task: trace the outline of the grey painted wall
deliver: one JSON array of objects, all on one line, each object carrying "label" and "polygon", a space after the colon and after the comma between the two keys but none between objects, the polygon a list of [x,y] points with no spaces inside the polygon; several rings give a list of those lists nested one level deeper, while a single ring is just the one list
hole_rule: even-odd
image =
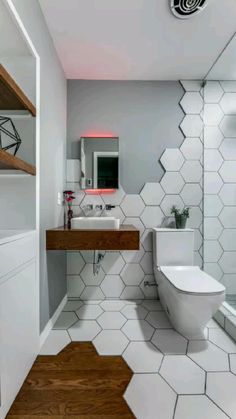
[{"label": "grey painted wall", "polygon": [[40,326],[42,330],[62,299],[66,293],[65,271],[66,265],[64,253],[49,255],[48,258],[52,257],[53,264],[61,269],[51,269],[52,264],[48,262],[45,249],[45,229],[59,225],[62,221],[62,207],[57,206],[57,193],[62,191],[64,187],[65,175],[65,160],[66,120],[66,81],[51,38],[39,5],[38,1],[26,0],[12,0],[40,57],[41,63],[41,102],[40,129],[41,133],[40,144],[40,240]]},{"label": "grey painted wall", "polygon": [[90,133],[109,133],[120,137],[120,170],[121,184],[127,193],[139,193],[145,183],[159,180],[163,174],[163,169],[157,161],[166,147],[177,147],[183,142],[183,136],[178,127],[180,121],[184,115],[181,109],[178,105],[184,93],[181,86],[178,82],[146,81],[98,81],[68,80],[68,99],[67,103],[68,111],[67,122],[68,126],[67,137],[67,158],[79,158],[79,138]]}]

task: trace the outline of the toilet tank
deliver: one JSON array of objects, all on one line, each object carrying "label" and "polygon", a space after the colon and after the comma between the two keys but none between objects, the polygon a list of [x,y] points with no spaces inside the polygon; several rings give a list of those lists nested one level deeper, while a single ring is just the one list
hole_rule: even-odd
[{"label": "toilet tank", "polygon": [[177,229],[159,228],[155,228],[153,232],[153,248],[154,266],[193,266],[194,250],[194,229]]}]

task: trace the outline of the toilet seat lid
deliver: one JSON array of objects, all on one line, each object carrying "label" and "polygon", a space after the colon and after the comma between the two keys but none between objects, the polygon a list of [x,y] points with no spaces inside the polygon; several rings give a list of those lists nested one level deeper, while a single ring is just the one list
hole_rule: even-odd
[{"label": "toilet seat lid", "polygon": [[225,292],[225,287],[219,282],[209,275],[203,271],[197,266],[161,266],[160,269],[172,285],[179,291],[184,293],[199,294],[220,294]]}]

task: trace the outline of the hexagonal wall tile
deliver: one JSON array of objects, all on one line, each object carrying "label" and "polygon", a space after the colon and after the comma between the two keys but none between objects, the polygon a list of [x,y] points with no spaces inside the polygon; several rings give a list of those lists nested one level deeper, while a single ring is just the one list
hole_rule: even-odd
[{"label": "hexagonal wall tile", "polygon": [[140,263],[145,274],[152,274],[153,272],[153,256],[152,252],[146,252],[143,257]]},{"label": "hexagonal wall tile", "polygon": [[180,126],[183,132],[186,137],[200,137],[203,127],[203,122],[200,116],[198,115],[186,115]]},{"label": "hexagonal wall tile", "polygon": [[221,222],[225,228],[236,228],[236,207],[232,207],[234,206],[229,207],[225,206],[219,216]]},{"label": "hexagonal wall tile", "polygon": [[146,373],[157,372],[161,364],[163,357],[161,353],[152,343],[148,342],[131,342],[126,349],[123,355],[123,357],[132,370],[136,373]]},{"label": "hexagonal wall tile", "polygon": [[185,138],[185,139],[180,148],[181,151],[185,158],[189,160],[200,160],[201,157],[203,153],[203,145],[200,139],[201,138]]},{"label": "hexagonal wall tile", "polygon": [[106,252],[104,259],[102,261],[102,267],[106,274],[119,274],[121,271],[125,264],[125,263],[120,253],[118,252]]},{"label": "hexagonal wall tile", "polygon": [[232,274],[236,272],[236,252],[224,252],[222,256],[219,261],[219,263],[224,273]]},{"label": "hexagonal wall tile", "polygon": [[236,230],[234,229],[225,229],[222,234],[219,240],[221,245],[224,250],[229,251],[236,251]]},{"label": "hexagonal wall tile", "polygon": [[[225,138],[221,144],[220,148],[219,149],[222,155],[225,160],[236,160],[236,151],[235,142],[235,138]],[[236,133],[235,134],[236,136]]]},{"label": "hexagonal wall tile", "polygon": [[236,92],[236,82],[234,81],[220,81],[221,87],[223,88],[224,92]]},{"label": "hexagonal wall tile", "polygon": [[204,170],[207,171],[218,171],[221,166],[223,162],[223,159],[221,155],[217,150],[211,149],[207,149],[205,150],[204,159]]},{"label": "hexagonal wall tile", "polygon": [[130,264],[126,264],[124,267],[124,268],[121,273],[121,276],[123,280],[126,285],[139,285],[143,279],[144,275],[144,273],[142,269],[139,264],[132,263]]},{"label": "hexagonal wall tile", "polygon": [[141,419],[152,419],[157,417],[157,412],[161,412],[161,419],[170,419],[173,417],[176,400],[176,395],[172,389],[168,385],[158,374],[135,374],[133,377],[125,393],[124,398],[132,410],[136,418]]},{"label": "hexagonal wall tile", "polygon": [[222,108],[225,115],[235,115],[236,113],[236,93],[225,93],[223,97],[220,102],[220,104]]},{"label": "hexagonal wall tile", "polygon": [[121,297],[120,296],[124,288],[124,284],[119,275],[106,275],[101,285],[101,288],[106,297],[115,298]]},{"label": "hexagonal wall tile", "polygon": [[169,172],[165,173],[161,180],[161,185],[166,193],[169,194],[179,194],[182,189],[184,185],[184,181],[182,177],[179,172]]},{"label": "hexagonal wall tile", "polygon": [[214,419],[226,419],[229,417],[224,414],[222,410],[217,407],[209,398],[204,395],[189,395],[187,396],[179,396],[176,408],[175,415],[175,419],[192,419],[203,418]]},{"label": "hexagonal wall tile", "polygon": [[219,105],[215,104],[205,104],[204,109],[204,121],[205,125],[210,126],[218,126],[220,123],[224,115]]},{"label": "hexagonal wall tile", "polygon": [[103,201],[100,195],[94,195],[86,194],[83,200],[80,205],[82,209],[86,211],[91,212],[91,210],[88,210],[88,205],[94,205],[92,206],[101,205],[103,204]]},{"label": "hexagonal wall tile", "polygon": [[128,320],[126,324],[123,326],[122,330],[125,335],[132,341],[146,341],[150,340],[154,332],[154,330],[152,326],[144,320]]},{"label": "hexagonal wall tile", "polygon": [[188,356],[197,364],[206,371],[229,371],[229,366],[228,355],[224,351],[208,341],[200,340],[198,341],[190,341],[188,348]]},{"label": "hexagonal wall tile", "polygon": [[153,344],[163,353],[166,355],[170,355],[170,354],[174,355],[181,354],[186,354],[187,347],[188,341],[182,336],[174,330],[172,329],[162,329],[156,331],[153,336],[152,339]]},{"label": "hexagonal wall tile", "polygon": [[103,329],[119,329],[125,324],[126,320],[126,319],[121,313],[117,312],[106,312],[102,314],[101,314],[97,321],[102,328]]},{"label": "hexagonal wall tile", "polygon": [[104,270],[100,269],[97,275],[94,275],[93,268],[93,264],[87,263],[81,272],[81,276],[85,284],[85,285],[89,285],[93,286],[96,285],[100,285],[103,280],[105,276]]},{"label": "hexagonal wall tile", "polygon": [[125,193],[122,187],[120,185],[118,190],[117,188],[116,191],[114,193],[110,194],[102,194],[101,196],[105,204],[118,205],[120,205],[125,195]]},{"label": "hexagonal wall tile", "polygon": [[236,129],[236,116],[224,116],[224,117],[220,125],[220,127],[225,137],[235,137]]},{"label": "hexagonal wall tile", "polygon": [[123,224],[128,225],[130,224],[135,226],[140,232],[141,236],[142,235],[145,229],[144,225],[143,224],[140,219],[141,218],[135,217],[128,217],[124,220]]},{"label": "hexagonal wall tile", "polygon": [[79,274],[83,268],[85,263],[80,253],[81,252],[67,252],[67,274]]},{"label": "hexagonal wall tile", "polygon": [[165,215],[167,216],[171,216],[171,209],[173,206],[174,204],[177,208],[181,209],[184,207],[184,203],[180,196],[181,195],[165,195],[165,196],[161,204],[161,208]]},{"label": "hexagonal wall tile", "polygon": [[199,205],[202,199],[202,191],[201,187],[197,184],[186,184],[183,189],[181,193],[181,197],[183,200],[185,204],[190,206],[193,205]]},{"label": "hexagonal wall tile", "polygon": [[[157,287],[153,285],[155,282],[155,280],[154,275],[150,274],[147,275],[146,274],[140,286],[145,297],[145,298],[150,299],[157,299],[158,297],[157,291]],[[147,286],[147,282],[152,285],[153,286]]]},{"label": "hexagonal wall tile", "polygon": [[75,297],[79,298],[81,295],[85,287],[84,283],[79,275],[67,275],[67,293],[68,297]]},{"label": "hexagonal wall tile", "polygon": [[79,320],[78,322],[74,324],[71,328],[68,329],[68,332],[73,342],[74,341],[90,341],[94,339],[97,334],[101,331],[101,329],[95,320]]},{"label": "hexagonal wall tile", "polygon": [[191,183],[198,183],[202,177],[203,173],[203,169],[199,161],[186,161],[181,169],[181,173],[185,181]]},{"label": "hexagonal wall tile", "polygon": [[[204,212],[206,217],[217,217],[220,213],[223,208],[223,205],[220,199],[217,195],[205,195],[204,198]],[[222,190],[220,192],[220,197],[221,195]],[[236,191],[236,186],[235,188],[235,193]],[[224,188],[225,185],[224,185],[222,189]],[[236,205],[236,200],[235,203]]]},{"label": "hexagonal wall tile", "polygon": [[205,194],[217,194],[220,190],[223,184],[223,182],[221,178],[218,173],[212,172],[205,172],[204,178],[204,182]]},{"label": "hexagonal wall tile", "polygon": [[141,244],[140,249],[141,250],[135,251],[129,251],[131,250],[126,251],[122,251],[122,255],[126,263],[139,263],[143,256],[145,252]]},{"label": "hexagonal wall tile", "polygon": [[205,239],[210,240],[216,240],[221,234],[223,229],[222,225],[219,221],[218,218],[211,218],[205,217],[204,222],[204,235]]},{"label": "hexagonal wall tile", "polygon": [[122,224],[125,218],[125,216],[123,212],[119,206],[115,206],[115,208],[111,208],[111,210],[109,210],[109,216],[112,216],[118,219],[120,219],[120,221]]},{"label": "hexagonal wall tile", "polygon": [[141,196],[146,205],[159,205],[165,194],[159,183],[153,183],[155,182],[151,183],[146,183],[141,192]]},{"label": "hexagonal wall tile", "polygon": [[153,242],[153,230],[151,229],[146,229],[144,233],[142,234],[141,239],[142,245],[145,251],[150,252],[152,251],[153,245],[152,240]]},{"label": "hexagonal wall tile", "polygon": [[204,261],[207,262],[217,262],[220,258],[222,254],[223,251],[218,241],[210,240],[205,240],[204,247]]},{"label": "hexagonal wall tile", "polygon": [[214,127],[206,126],[204,128],[204,146],[205,148],[209,148],[218,149],[223,139],[224,138],[222,133],[218,127]]},{"label": "hexagonal wall tile", "polygon": [[178,148],[172,148],[174,149],[168,148],[167,148],[161,157],[160,161],[166,171],[179,171],[179,170],[182,166],[184,162],[184,158],[181,152]]},{"label": "hexagonal wall tile", "polygon": [[[236,185],[234,184],[224,184],[219,194],[220,197],[222,201],[225,205],[231,206],[236,206]],[[222,206],[223,208],[223,205]]]},{"label": "hexagonal wall tile", "polygon": [[205,374],[203,370],[187,357],[183,355],[169,355],[164,358],[160,371],[161,376],[165,379],[178,394],[203,394],[205,385]]},{"label": "hexagonal wall tile", "polygon": [[121,207],[123,211],[126,216],[131,216],[135,217],[140,215],[145,207],[144,203],[140,196],[135,194],[133,195],[126,195],[121,205]]},{"label": "hexagonal wall tile", "polygon": [[129,342],[127,338],[121,331],[117,330],[103,330],[94,340],[93,342],[95,347],[99,354],[104,355],[121,355],[127,346]]},{"label": "hexagonal wall tile", "polygon": [[204,102],[206,103],[210,103],[214,104],[219,102],[222,97],[224,93],[224,92],[219,82],[215,81],[207,81],[207,82],[204,88]]},{"label": "hexagonal wall tile", "polygon": [[180,102],[180,104],[182,108],[186,114],[200,114],[201,111],[203,107],[203,101],[202,97],[199,92],[187,92],[185,94]]},{"label": "hexagonal wall tile", "polygon": [[217,280],[220,281],[222,277],[223,273],[223,272],[220,267],[218,263],[204,263],[204,271],[210,275]]},{"label": "hexagonal wall tile", "polygon": [[198,207],[191,207],[190,210],[190,216],[188,220],[187,221],[187,227],[190,228],[199,228],[203,221],[203,215],[202,210]]},{"label": "hexagonal wall tile", "polygon": [[164,215],[161,210],[160,207],[154,206],[146,206],[140,218],[145,226],[145,227],[150,228],[156,227],[161,225],[163,221]]},{"label": "hexagonal wall tile", "polygon": [[236,183],[236,161],[225,161],[222,166],[219,172],[223,180],[227,183],[227,182],[232,183]]},{"label": "hexagonal wall tile", "polygon": [[207,378],[206,392],[207,396],[223,410],[230,418],[235,419],[236,417],[236,400],[235,396],[236,376],[229,372],[223,372],[221,373],[208,373]]},{"label": "hexagonal wall tile", "polygon": [[182,80],[180,81],[185,91],[196,92],[200,92],[202,88],[202,81],[200,80],[196,80],[192,81],[188,80]]},{"label": "hexagonal wall tile", "polygon": [[94,320],[103,313],[103,311],[99,305],[93,304],[85,304],[87,305],[83,305],[76,313],[81,320]]}]

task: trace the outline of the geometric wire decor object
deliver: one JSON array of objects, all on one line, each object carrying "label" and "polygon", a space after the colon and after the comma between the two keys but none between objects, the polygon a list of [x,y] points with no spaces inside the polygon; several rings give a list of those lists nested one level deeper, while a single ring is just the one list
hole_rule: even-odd
[{"label": "geometric wire decor object", "polygon": [[21,139],[18,133],[12,120],[8,117],[6,117],[0,116],[0,149],[7,150],[12,149],[14,148],[13,153],[15,156],[21,144]]},{"label": "geometric wire decor object", "polygon": [[175,16],[181,19],[184,19],[189,18],[201,12],[207,5],[207,1],[205,0],[170,0],[170,6],[172,11]]}]

